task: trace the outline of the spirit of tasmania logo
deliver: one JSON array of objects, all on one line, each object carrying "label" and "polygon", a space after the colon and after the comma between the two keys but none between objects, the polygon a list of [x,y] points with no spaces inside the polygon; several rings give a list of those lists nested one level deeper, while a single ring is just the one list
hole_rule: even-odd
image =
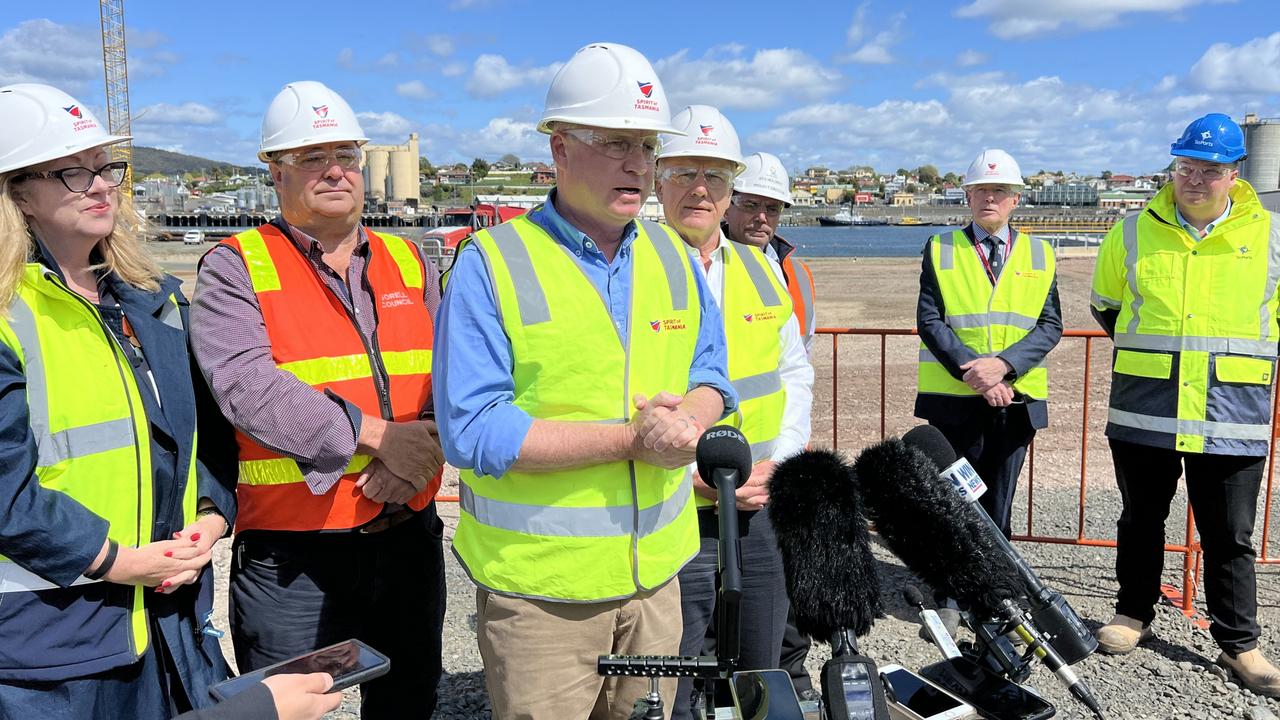
[{"label": "spirit of tasmania logo", "polygon": [[688,329],[684,321],[678,318],[669,318],[665,319],[653,320],[649,321],[649,326],[654,333],[658,333],[664,331],[675,331]]}]

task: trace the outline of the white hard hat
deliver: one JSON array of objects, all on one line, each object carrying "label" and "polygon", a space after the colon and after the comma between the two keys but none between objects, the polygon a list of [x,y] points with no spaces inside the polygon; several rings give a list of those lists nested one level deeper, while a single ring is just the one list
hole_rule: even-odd
[{"label": "white hard hat", "polygon": [[594,43],[581,48],[557,73],[548,90],[538,130],[549,134],[553,122],[565,122],[600,128],[627,129],[679,134],[671,125],[670,108],[665,93],[656,73],[647,59],[632,47],[611,43]]},{"label": "white hard hat", "polygon": [[1007,152],[999,149],[986,149],[981,152],[970,165],[961,187],[965,187],[981,184],[1000,184],[1014,186],[1021,189],[1024,185],[1019,165]]},{"label": "white hard hat", "polygon": [[658,160],[682,157],[697,157],[722,159],[734,162],[736,175],[745,169],[738,136],[732,124],[717,108],[705,105],[689,105],[672,118],[672,124],[681,134],[664,134],[661,139],[661,146],[657,156]]},{"label": "white hard hat", "polygon": [[781,201],[790,206],[793,202],[791,194],[789,176],[780,159],[773,154],[761,152],[757,152],[745,158],[745,170],[734,179],[734,188],[735,192],[753,194]]},{"label": "white hard hat", "polygon": [[368,141],[352,109],[342,97],[322,83],[314,81],[298,81],[286,85],[274,98],[268,108],[262,122],[260,150],[258,156],[261,161],[268,162],[270,154],[278,151],[331,142],[352,141],[362,145]]},{"label": "white hard hat", "polygon": [[131,140],[130,136],[111,135],[90,111],[64,92],[48,85],[25,83],[0,87],[0,124],[5,128],[0,134],[0,173],[32,166],[92,148]]}]

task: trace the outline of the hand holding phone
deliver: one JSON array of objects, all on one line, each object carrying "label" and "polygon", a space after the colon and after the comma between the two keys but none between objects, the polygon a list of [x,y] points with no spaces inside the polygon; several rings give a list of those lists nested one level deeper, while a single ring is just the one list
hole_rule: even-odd
[{"label": "hand holding phone", "polygon": [[328,673],[314,673],[310,674],[283,674],[266,677],[262,682],[270,689],[278,720],[317,720],[330,711],[337,709],[342,703],[341,692],[333,690],[333,679]]},{"label": "hand holding phone", "polygon": [[210,689],[210,694],[216,699],[221,701],[240,693],[255,684],[275,676],[293,674],[328,673],[333,679],[333,684],[327,692],[338,692],[352,686],[386,674],[390,667],[389,659],[359,640],[351,639],[215,684]]}]

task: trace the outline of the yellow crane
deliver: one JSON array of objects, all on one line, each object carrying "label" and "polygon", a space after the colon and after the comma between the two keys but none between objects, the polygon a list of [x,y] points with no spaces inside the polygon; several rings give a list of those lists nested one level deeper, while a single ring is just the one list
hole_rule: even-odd
[{"label": "yellow crane", "polygon": [[[108,131],[115,135],[130,135],[130,112],[128,86],[123,0],[100,0],[101,28],[106,91]],[[113,161],[131,161],[132,146],[130,141],[111,146],[108,150]],[[120,190],[131,197],[133,185],[131,167]]]}]

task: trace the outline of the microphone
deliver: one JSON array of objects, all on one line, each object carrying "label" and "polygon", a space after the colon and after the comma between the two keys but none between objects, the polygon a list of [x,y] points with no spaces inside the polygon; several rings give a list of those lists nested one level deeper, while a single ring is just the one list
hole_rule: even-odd
[{"label": "microphone", "polygon": [[751,474],[752,462],[751,449],[744,435],[733,426],[717,425],[705,431],[698,441],[695,456],[699,476],[709,485],[717,489],[719,534],[718,541],[718,568],[720,587],[718,592],[716,653],[722,668],[734,668],[738,663],[741,647],[740,611],[742,592],[742,582],[738,518],[734,492],[745,483]]},{"label": "microphone", "polygon": [[910,430],[902,438],[904,443],[921,451],[942,469],[940,476],[949,481],[963,499],[967,502],[1001,550],[1012,560],[1025,588],[1025,593],[1031,607],[1031,619],[1069,664],[1079,662],[1097,649],[1097,641],[1092,632],[1061,594],[1045,585],[999,529],[976,500],[987,488],[978,474],[966,458],[959,457],[945,437],[935,426],[921,425]]},{"label": "microphone", "polygon": [[961,652],[939,616],[936,610],[925,608],[923,595],[918,588],[913,585],[908,585],[903,589],[902,594],[908,605],[919,610],[918,617],[935,645],[942,653],[946,659],[961,658]]},{"label": "microphone", "polygon": [[880,720],[890,716],[875,662],[857,652],[856,636],[868,634],[875,619],[883,615],[879,581],[860,495],[850,466],[837,454],[822,449],[799,453],[778,465],[769,481],[769,511],[784,567],[788,595],[799,632],[832,645],[832,658],[822,666],[822,696],[829,718]]},{"label": "microphone", "polygon": [[[865,449],[853,463],[869,512],[886,544],[909,567],[933,587],[965,603],[986,617],[998,618],[1028,643],[1030,652],[1034,652],[1079,701],[1101,718],[1101,708],[1092,693],[1019,610],[1014,600],[1022,594],[1022,579],[1016,561],[994,538],[1004,536],[974,517],[972,509],[955,491],[939,482],[939,466],[926,454],[899,439],[889,439]],[[930,433],[918,427],[912,440],[929,442]]]}]

